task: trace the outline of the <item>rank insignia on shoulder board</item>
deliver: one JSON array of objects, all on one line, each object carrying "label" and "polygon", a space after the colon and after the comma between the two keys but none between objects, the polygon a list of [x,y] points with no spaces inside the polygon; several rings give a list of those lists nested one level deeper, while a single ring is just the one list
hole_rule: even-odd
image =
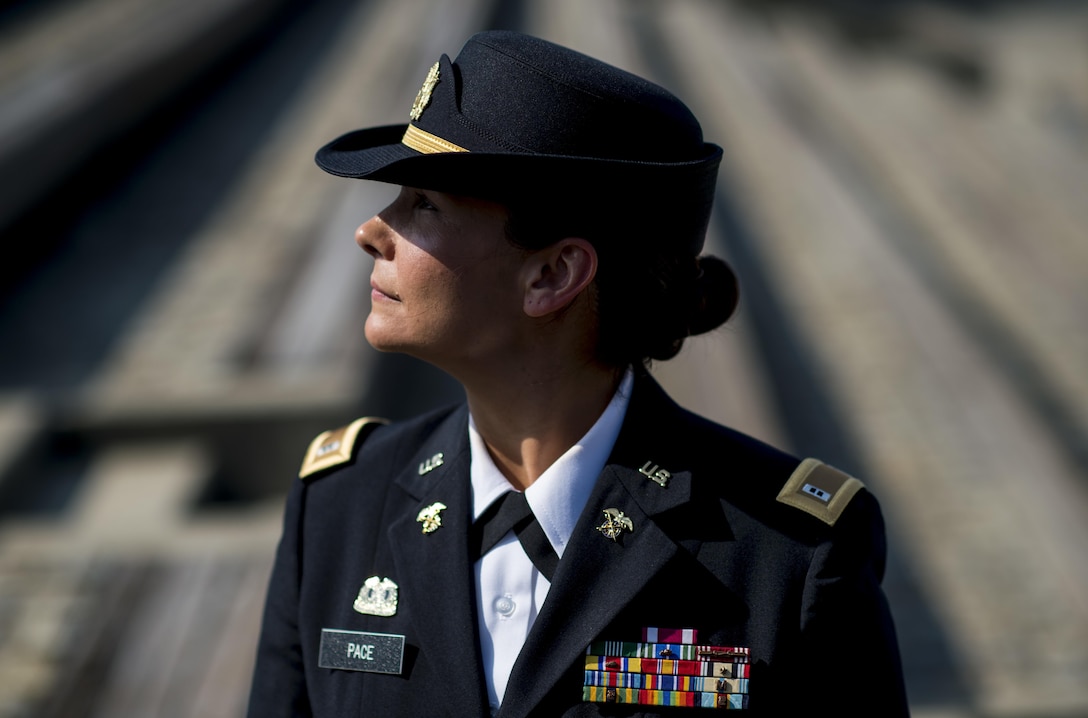
[{"label": "rank insignia on shoulder board", "polygon": [[777,501],[797,508],[833,526],[851,500],[864,486],[861,481],[816,459],[809,458],[802,461],[778,494]]},{"label": "rank insignia on shoulder board", "polygon": [[375,417],[363,417],[337,429],[324,432],[316,437],[310,444],[299,473],[300,478],[305,479],[326,469],[349,463],[353,459],[356,449],[376,427],[390,423],[386,419]]}]

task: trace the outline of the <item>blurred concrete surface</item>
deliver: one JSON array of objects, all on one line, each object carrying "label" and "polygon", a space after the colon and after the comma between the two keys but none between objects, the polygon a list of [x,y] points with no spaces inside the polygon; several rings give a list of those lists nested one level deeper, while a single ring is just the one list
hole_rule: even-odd
[{"label": "blurred concrete surface", "polygon": [[[289,47],[305,22],[316,39],[275,61],[298,69],[297,85],[262,116],[262,130],[161,266],[148,273],[148,289],[118,313],[102,355],[76,373],[78,382],[0,381],[0,716],[223,716],[243,713],[264,589],[285,489],[311,435],[363,412],[399,416],[457,397],[456,387],[423,366],[373,353],[362,340],[369,266],[350,240],[355,226],[380,206],[389,189],[327,177],[312,166],[313,149],[346,129],[403,120],[426,69],[441,51],[453,55],[473,30],[502,25],[539,34],[657,79],[686,100],[727,153],[708,248],[731,259],[745,291],[739,318],[654,370],[682,404],[804,455],[817,455],[862,477],[882,499],[892,544],[886,589],[899,626],[912,708],[920,716],[1088,716],[1088,202],[1088,11],[1078,3],[599,1],[374,0],[336,5],[317,21],[290,3],[56,0],[24,5],[0,26],[0,180],[12,214],[53,199],[65,163],[32,168],[25,159],[67,149],[55,141],[92,109],[130,97],[124,119],[99,117],[89,125],[137,126],[157,102],[220,67],[215,59],[279,18],[270,46]],[[113,209],[83,208],[67,224],[73,235],[125,239],[127,212],[160,213],[186,198],[179,163],[148,162],[111,193]],[[0,317],[4,353],[36,345],[17,331],[46,331],[99,292],[67,296],[44,278],[76,240],[56,236],[46,264],[28,265],[3,296],[27,321]],[[94,172],[98,128],[78,141],[87,161],[70,163],[78,173]],[[194,117],[210,136],[227,132],[210,102]],[[54,310],[28,299],[35,292],[68,308],[43,327],[32,320]],[[154,94],[117,90],[137,76],[156,78]],[[174,173],[159,195],[126,193],[160,183],[158,163]],[[59,351],[28,358],[43,377]],[[21,225],[8,238],[26,241],[36,225]],[[75,71],[93,71],[96,80],[70,80]],[[109,259],[117,272],[126,268],[123,252]],[[65,102],[43,102],[63,85]]]},{"label": "blurred concrete surface", "polygon": [[0,65],[0,227],[14,219],[65,173],[86,157],[88,152],[130,127],[150,106],[163,100],[240,43],[283,5],[285,0],[230,0],[186,2],[123,0],[54,1],[50,2],[8,2],[5,10],[10,19],[0,30],[3,61]]}]

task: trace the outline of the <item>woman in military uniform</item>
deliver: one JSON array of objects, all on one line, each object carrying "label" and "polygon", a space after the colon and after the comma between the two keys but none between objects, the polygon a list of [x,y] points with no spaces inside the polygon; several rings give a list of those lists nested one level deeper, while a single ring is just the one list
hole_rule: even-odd
[{"label": "woman in military uniform", "polygon": [[464,386],[467,403],[396,424],[368,417],[315,438],[291,493],[267,600],[250,704],[250,716],[511,716],[688,715],[699,708],[742,709],[781,716],[821,708],[835,715],[905,715],[906,704],[894,631],[880,586],[886,551],[878,503],[859,481],[813,459],[801,460],[677,407],[645,371],[650,361],[671,359],[687,337],[721,326],[737,307],[737,282],[726,262],[701,255],[722,149],[703,140],[698,121],[678,99],[652,83],[554,44],[516,33],[488,32],[471,37],[454,62],[444,55],[430,70],[405,124],[354,131],[320,149],[316,161],[328,173],[401,185],[393,204],[357,228],[356,241],[374,260],[366,338],[378,350],[408,353],[445,370]]}]

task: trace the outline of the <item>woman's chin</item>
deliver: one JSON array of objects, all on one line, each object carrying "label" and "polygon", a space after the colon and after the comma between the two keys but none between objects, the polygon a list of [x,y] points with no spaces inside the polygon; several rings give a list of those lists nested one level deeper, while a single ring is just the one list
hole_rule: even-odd
[{"label": "woman's chin", "polygon": [[375,317],[373,313],[368,317],[365,326],[365,337],[368,343],[375,349],[382,352],[397,352],[402,351],[402,342],[397,341],[386,320]]}]

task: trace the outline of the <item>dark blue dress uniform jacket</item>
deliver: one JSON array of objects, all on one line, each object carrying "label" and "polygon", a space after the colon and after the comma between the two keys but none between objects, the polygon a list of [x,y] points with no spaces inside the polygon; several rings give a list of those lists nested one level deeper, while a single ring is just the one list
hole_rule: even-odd
[{"label": "dark blue dress uniform jacket", "polygon": [[[750,712],[762,715],[907,715],[896,637],[880,585],[885,563],[884,525],[876,499],[862,488],[833,526],[775,499],[798,465],[798,459],[679,408],[648,376],[637,379],[622,431],[559,564],[549,594],[514,666],[499,716],[696,715],[709,709],[583,703],[585,649],[593,640],[640,640],[642,627],[697,628],[699,645],[746,646],[751,650]],[[467,408],[462,406],[376,429],[356,449],[354,461],[294,485],[287,502],[284,531],[269,588],[249,707],[251,718],[283,716],[485,716],[489,713],[478,645],[473,570],[466,539],[471,517]],[[318,668],[319,643],[324,628],[404,635],[406,644],[401,675]],[[396,614],[386,617],[357,614],[352,605],[365,579],[386,576],[400,586]],[[614,543],[596,529],[606,508],[617,508],[633,521],[633,530]],[[446,505],[439,530],[424,535],[416,515],[435,501]],[[664,488],[637,470],[649,461],[672,473]],[[421,475],[421,465],[441,452],[442,465]]]}]

